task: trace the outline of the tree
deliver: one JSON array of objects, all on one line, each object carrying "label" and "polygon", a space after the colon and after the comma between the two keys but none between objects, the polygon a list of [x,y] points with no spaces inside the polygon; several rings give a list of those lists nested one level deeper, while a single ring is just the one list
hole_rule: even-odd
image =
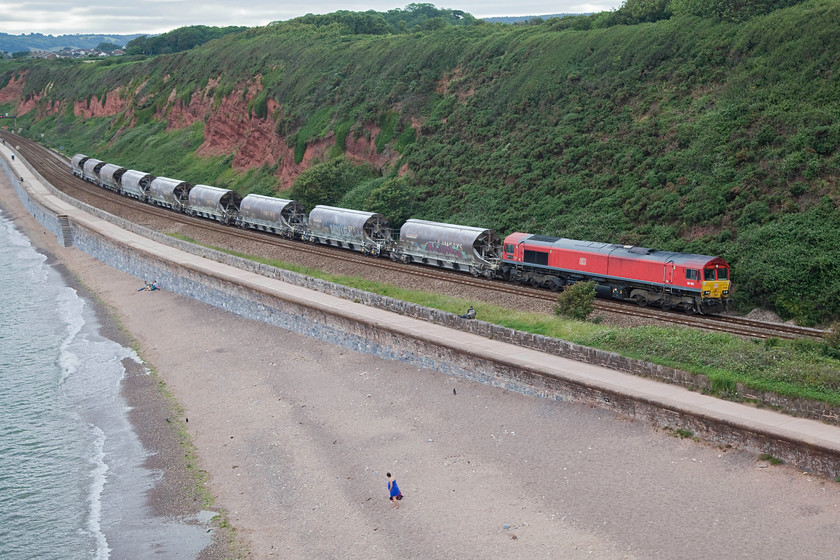
[{"label": "tree", "polygon": [[120,48],[120,46],[111,42],[104,41],[100,42],[96,49],[100,51],[110,53]]},{"label": "tree", "polygon": [[130,55],[143,54],[151,55],[168,54],[189,50],[195,47],[228,34],[243,31],[247,27],[237,26],[231,26],[222,28],[199,25],[179,28],[155,37],[140,36],[126,45],[126,53]]},{"label": "tree", "polygon": [[339,158],[315,166],[303,172],[295,181],[290,193],[290,198],[297,200],[306,207],[310,209],[319,204],[328,205],[336,204],[341,198],[362,180],[369,178],[375,174],[372,167],[355,165],[344,158]]},{"label": "tree", "polygon": [[580,320],[584,320],[591,314],[594,309],[593,303],[596,292],[596,283],[592,281],[579,282],[566,286],[563,291],[558,296],[554,312],[558,315]]},{"label": "tree", "polygon": [[671,0],[626,0],[615,14],[616,23],[623,24],[635,24],[647,22],[653,22],[670,18],[672,14],[671,7]]},{"label": "tree", "polygon": [[427,20],[425,24],[425,28],[430,31],[439,30],[445,28],[447,25],[446,21],[440,17],[434,17]]},{"label": "tree", "polygon": [[775,10],[795,5],[803,2],[806,0],[672,0],[669,5],[675,15],[689,14],[704,17],[712,17],[719,20],[730,21],[745,21],[755,16],[769,13]]},{"label": "tree", "polygon": [[365,207],[371,211],[383,214],[392,226],[396,226],[405,222],[412,215],[411,200],[411,190],[403,178],[389,178],[380,186],[371,191],[366,200]]}]

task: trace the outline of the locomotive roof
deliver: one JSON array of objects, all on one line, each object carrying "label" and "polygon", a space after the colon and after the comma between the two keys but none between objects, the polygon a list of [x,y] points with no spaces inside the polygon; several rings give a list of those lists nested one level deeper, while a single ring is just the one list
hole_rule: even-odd
[{"label": "locomotive roof", "polygon": [[623,258],[664,262],[671,262],[681,266],[701,268],[708,266],[728,266],[724,260],[718,257],[706,255],[683,253],[659,250],[636,246],[577,240],[547,236],[515,233],[507,237],[505,243],[526,243],[530,246],[540,246],[549,249],[558,249]]}]

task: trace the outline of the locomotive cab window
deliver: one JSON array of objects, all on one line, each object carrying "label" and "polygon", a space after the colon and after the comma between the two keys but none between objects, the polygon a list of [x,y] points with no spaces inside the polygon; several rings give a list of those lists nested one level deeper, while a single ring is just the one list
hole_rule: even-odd
[{"label": "locomotive cab window", "polygon": [[698,280],[699,278],[699,271],[694,269],[686,269],[686,279],[689,280]]},{"label": "locomotive cab window", "polygon": [[548,253],[539,251],[527,250],[527,248],[524,252],[524,262],[527,263],[548,266]]},{"label": "locomotive cab window", "polygon": [[728,280],[729,276],[728,271],[729,273],[728,269],[724,268],[721,268],[717,269],[717,276],[719,280]]},{"label": "locomotive cab window", "polygon": [[504,249],[506,254],[513,254],[514,252],[515,246],[512,244],[505,244]]},{"label": "locomotive cab window", "polygon": [[707,281],[713,281],[716,279],[715,276],[715,270],[713,269],[704,269],[704,280]]}]

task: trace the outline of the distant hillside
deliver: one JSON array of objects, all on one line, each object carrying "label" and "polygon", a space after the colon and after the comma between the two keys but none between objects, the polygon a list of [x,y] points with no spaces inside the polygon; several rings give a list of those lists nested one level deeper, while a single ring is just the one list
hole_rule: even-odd
[{"label": "distant hillside", "polygon": [[300,18],[231,34],[184,52],[154,57],[114,57],[98,62],[0,61],[0,112],[16,113],[22,132],[72,154],[79,152],[165,176],[297,199],[382,212],[396,225],[411,217],[495,228],[503,234],[519,231],[722,256],[732,264],[737,304],[744,310],[759,305],[809,324],[840,319],[840,30],[840,3],[835,0],[627,0],[620,10],[526,25],[492,25],[451,10],[392,15],[340,12],[328,17]]},{"label": "distant hillside", "polygon": [[531,22],[535,20],[547,20],[553,18],[560,18],[569,16],[590,15],[589,13],[561,13],[557,14],[538,15],[518,16],[501,16],[480,18],[484,21],[490,23],[518,24]]},{"label": "distant hillside", "polygon": [[9,53],[28,51],[59,51],[66,48],[93,49],[103,42],[112,43],[123,47],[129,42],[141,36],[140,34],[122,35],[84,34],[62,35],[56,36],[37,33],[17,35],[12,35],[0,32],[0,50]]}]

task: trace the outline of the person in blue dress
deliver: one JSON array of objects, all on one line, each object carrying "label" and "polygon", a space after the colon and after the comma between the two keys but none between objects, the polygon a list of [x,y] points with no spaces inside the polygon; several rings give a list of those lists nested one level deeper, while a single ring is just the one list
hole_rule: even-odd
[{"label": "person in blue dress", "polygon": [[392,480],[392,476],[389,471],[386,475],[388,479],[389,499],[392,503],[392,505],[396,510],[399,506],[398,501],[402,499],[402,495],[396,481],[394,477]]}]

